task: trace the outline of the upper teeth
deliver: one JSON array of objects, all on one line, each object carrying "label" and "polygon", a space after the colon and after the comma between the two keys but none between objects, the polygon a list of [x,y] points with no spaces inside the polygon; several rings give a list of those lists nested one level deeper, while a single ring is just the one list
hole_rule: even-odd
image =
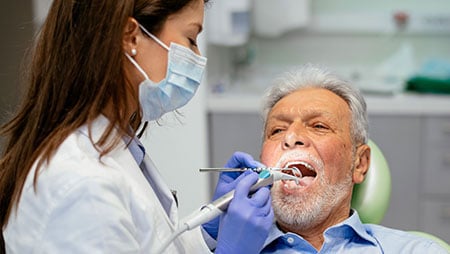
[{"label": "upper teeth", "polygon": [[295,162],[288,162],[285,167],[291,167],[293,165],[298,165],[298,164],[302,165],[306,168],[311,171],[315,171],[313,167],[309,164],[303,161],[299,161]]}]

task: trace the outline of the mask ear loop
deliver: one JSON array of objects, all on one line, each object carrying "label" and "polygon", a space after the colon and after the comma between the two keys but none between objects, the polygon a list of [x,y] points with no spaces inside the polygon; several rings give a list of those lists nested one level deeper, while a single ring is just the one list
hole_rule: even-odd
[{"label": "mask ear loop", "polygon": [[145,72],[137,63],[127,52],[124,53],[125,55],[129,60],[138,70],[145,78],[147,80],[149,80],[149,78],[147,74]]},{"label": "mask ear loop", "polygon": [[[145,72],[137,63],[126,51],[124,54],[129,60],[138,70],[145,78],[147,80],[149,80],[149,78],[147,74]],[[139,131],[137,131],[137,137],[140,139],[142,136],[147,127],[148,123],[149,122],[145,121],[142,126],[141,130]],[[136,116],[134,115],[133,115],[132,118]]]},{"label": "mask ear loop", "polygon": [[[157,43],[168,51],[170,51],[170,48],[167,46],[160,40],[155,36],[147,31],[143,26],[139,24],[139,26],[142,30],[144,33],[157,42]],[[145,79],[150,80],[148,76],[145,72],[133,58],[126,52],[125,53],[126,56],[130,61],[139,71],[145,78]]]},{"label": "mask ear loop", "polygon": [[152,34],[146,30],[143,26],[139,24],[140,28],[142,29],[145,34],[146,34],[151,38],[157,42],[157,43],[168,51],[170,51],[170,48],[163,43],[162,41]]}]

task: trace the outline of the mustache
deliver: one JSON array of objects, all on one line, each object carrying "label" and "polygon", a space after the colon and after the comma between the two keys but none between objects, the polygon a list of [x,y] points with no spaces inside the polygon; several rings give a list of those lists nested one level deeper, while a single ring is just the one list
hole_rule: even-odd
[{"label": "mustache", "polygon": [[282,154],[275,166],[276,167],[283,167],[285,166],[287,162],[294,161],[304,161],[313,166],[316,171],[321,170],[324,168],[324,163],[318,158],[309,153],[302,151],[295,150],[293,151],[288,151]]}]

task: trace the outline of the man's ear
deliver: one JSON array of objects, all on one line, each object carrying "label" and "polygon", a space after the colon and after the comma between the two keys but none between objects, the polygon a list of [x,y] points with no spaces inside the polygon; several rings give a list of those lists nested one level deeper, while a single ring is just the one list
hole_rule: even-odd
[{"label": "man's ear", "polygon": [[358,184],[364,181],[366,173],[367,173],[370,165],[370,151],[371,151],[370,147],[366,144],[362,144],[357,148],[356,153],[354,164],[355,165],[353,173],[353,182],[357,184]]},{"label": "man's ear", "polygon": [[140,31],[139,24],[134,18],[130,17],[129,17],[123,33],[123,44],[124,52],[128,53],[129,55],[133,55],[131,52],[132,50],[137,48],[137,43],[139,31]]}]

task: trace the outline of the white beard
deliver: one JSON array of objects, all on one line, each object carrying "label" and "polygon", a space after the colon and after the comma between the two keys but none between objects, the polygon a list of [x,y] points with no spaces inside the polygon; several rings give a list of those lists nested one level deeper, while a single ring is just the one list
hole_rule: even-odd
[{"label": "white beard", "polygon": [[275,183],[272,189],[272,203],[276,219],[282,224],[292,226],[290,227],[306,230],[320,224],[331,214],[333,209],[343,201],[351,191],[352,185],[352,173],[350,172],[345,179],[345,180],[337,184],[332,185],[323,178],[317,179],[315,189],[321,191],[316,193],[303,193],[299,195],[294,194],[290,195],[285,195],[281,189],[283,184],[281,181]]}]

